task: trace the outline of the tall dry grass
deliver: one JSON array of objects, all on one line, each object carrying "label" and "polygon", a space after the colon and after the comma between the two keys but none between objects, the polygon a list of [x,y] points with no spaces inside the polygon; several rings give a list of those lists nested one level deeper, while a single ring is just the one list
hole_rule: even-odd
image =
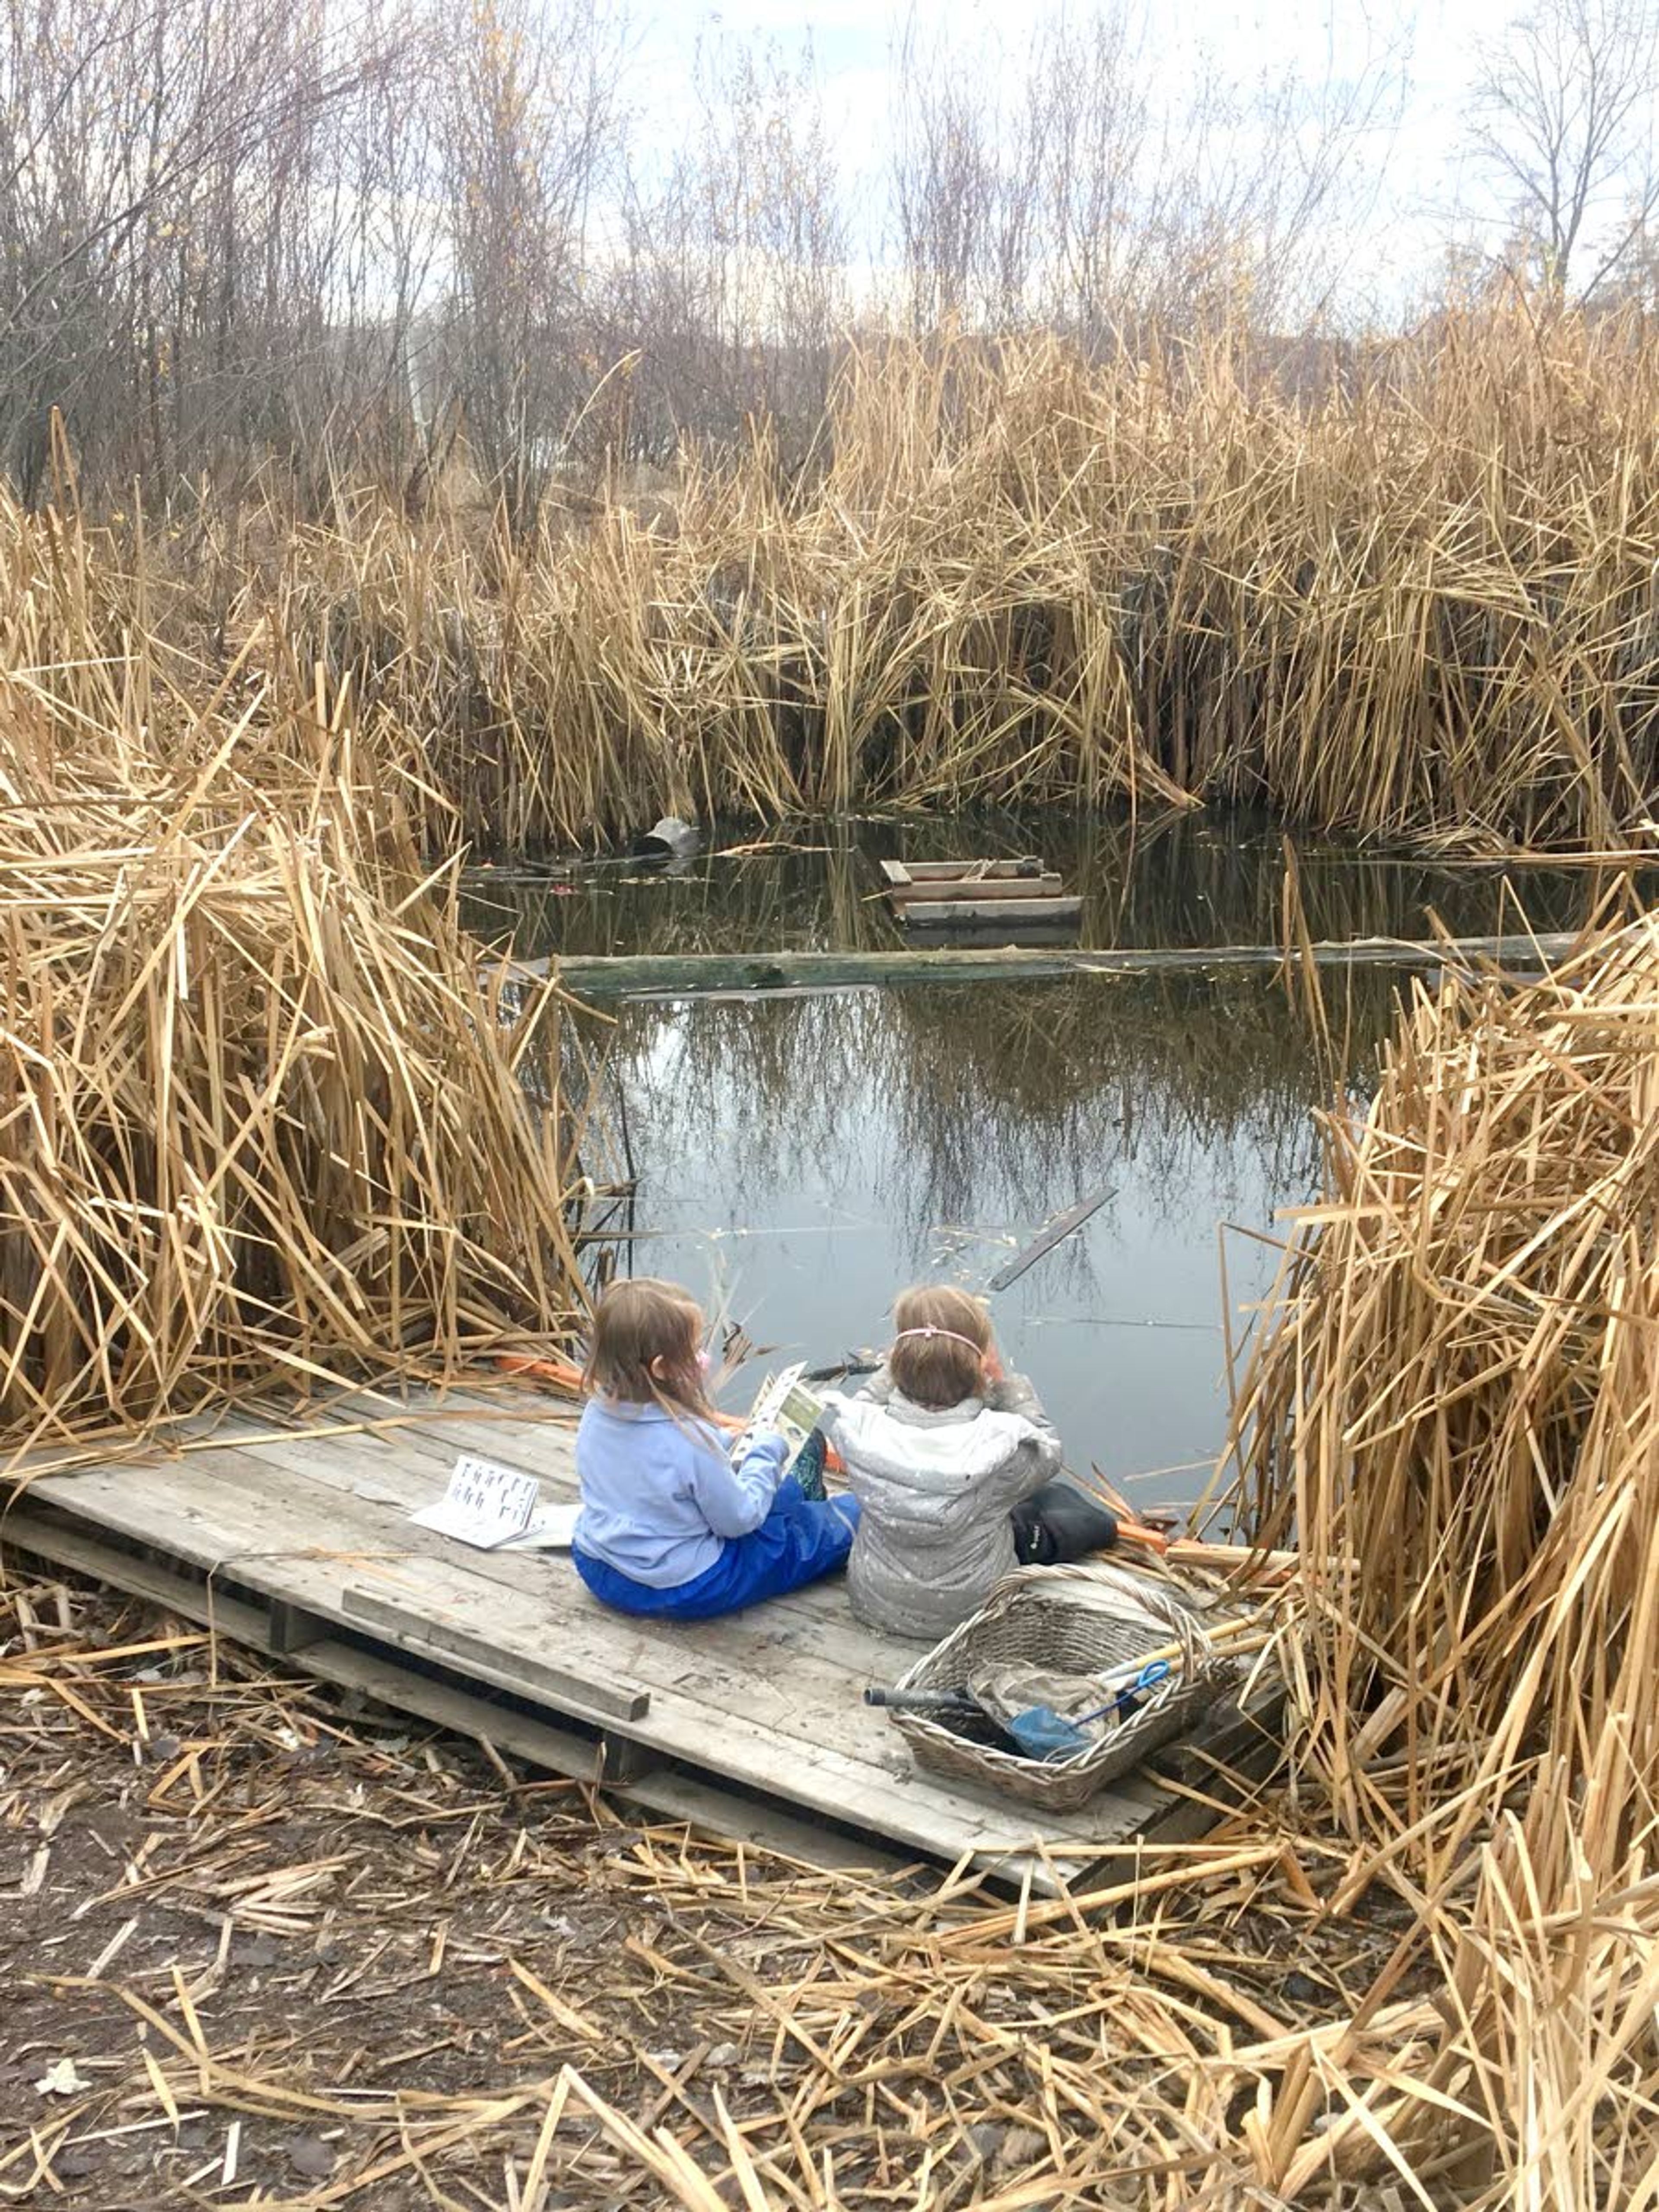
[{"label": "tall dry grass", "polygon": [[[1325,1117],[1326,1194],[1307,1215],[1240,1407],[1252,1507],[1266,1537],[1297,1531],[1316,1576],[1310,1589],[1319,1660],[1310,1743],[1350,1822],[1421,1820],[1429,1793],[1443,1802],[1486,1775],[1554,1768],[1579,1778],[1619,1743],[1625,1765],[1606,1848],[1618,1856],[1652,1823],[1659,1772],[1659,922],[1646,918],[1588,944],[1546,981],[1520,988],[1498,978],[1417,990],[1368,1112]],[[1441,1871],[1468,1840],[1472,1814],[1425,1831]]]},{"label": "tall dry grass", "polygon": [[1327,1116],[1325,1193],[1303,1221],[1238,1401],[1238,1441],[1247,1501],[1264,1541],[1300,1540],[1303,1624],[1293,1735],[1299,1790],[1349,1839],[1349,1865],[1324,1907],[1340,1923],[1370,1887],[1392,1888],[1409,1906],[1419,1966],[1442,1978],[1443,2031],[1389,2125],[1421,2172],[1445,2172],[1460,2184],[1452,2201],[1571,2206],[1650,2203],[1659,2154],[1659,921],[1595,933],[1549,980],[1520,987],[1497,976],[1418,989],[1368,1112]]},{"label": "tall dry grass", "polygon": [[763,434],[735,456],[687,455],[649,500],[613,486],[515,544],[461,506],[414,521],[368,495],[339,498],[331,527],[293,534],[280,574],[250,579],[240,620],[281,605],[280,625],[362,689],[408,767],[453,803],[464,834],[492,846],[580,842],[669,809],[766,816],[859,806],[1251,799],[1292,820],[1381,838],[1583,848],[1643,834],[1659,734],[1659,353],[1640,325],[1512,310],[1442,320],[1412,341],[1355,354],[1316,398],[1297,399],[1224,345],[1086,367],[1059,342],[888,343],[848,356],[810,466],[784,472]]},{"label": "tall dry grass", "polygon": [[450,884],[422,883],[404,809],[356,742],[345,696],[234,669],[213,682],[135,625],[143,606],[108,592],[78,530],[0,508],[0,1441],[17,1448],[108,1428],[132,1434],[235,1395],[339,1378],[442,1374],[506,1340],[563,1338],[580,1300],[567,1206],[572,1136],[557,1104],[559,1000],[550,993],[510,1031],[481,986]]}]

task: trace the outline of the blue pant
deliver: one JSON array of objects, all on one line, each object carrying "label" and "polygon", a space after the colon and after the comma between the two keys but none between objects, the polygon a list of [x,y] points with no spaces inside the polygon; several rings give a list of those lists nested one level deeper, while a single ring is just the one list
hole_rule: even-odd
[{"label": "blue pant", "polygon": [[859,1514],[858,1501],[848,1497],[823,1502],[806,1499],[793,1474],[781,1484],[765,1522],[746,1536],[724,1540],[721,1555],[714,1565],[688,1583],[662,1589],[643,1584],[574,1547],[571,1558],[587,1590],[603,1603],[629,1614],[680,1620],[709,1619],[792,1591],[842,1568],[846,1564]]}]

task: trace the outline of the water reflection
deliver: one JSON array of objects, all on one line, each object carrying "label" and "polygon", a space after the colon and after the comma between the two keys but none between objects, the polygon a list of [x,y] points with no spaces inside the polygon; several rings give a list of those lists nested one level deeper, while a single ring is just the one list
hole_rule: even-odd
[{"label": "water reflection", "polygon": [[[1156,1469],[1139,1499],[1194,1497],[1224,1429],[1225,1342],[1218,1224],[1273,1235],[1275,1212],[1305,1198],[1317,1178],[1310,1108],[1368,1085],[1407,978],[1374,968],[1329,981],[1333,1056],[1323,1060],[1304,1020],[1270,972],[1183,974],[633,1005],[620,1009],[603,1078],[606,1124],[625,1133],[639,1187],[623,1240],[593,1247],[595,1264],[673,1274],[745,1319],[758,1342],[819,1361],[882,1339],[894,1290],[924,1275],[981,1285],[1054,1213],[1104,1187],[1113,1194],[1085,1226],[994,1302],[1006,1352],[1034,1376],[1080,1466],[1095,1461],[1120,1482]],[[568,894],[495,877],[472,924],[515,936],[520,951],[769,950],[895,942],[872,864],[875,854],[1040,851],[1084,892],[1089,941],[1138,945],[1273,942],[1279,935],[1283,859],[1278,837],[1184,818],[1131,842],[1123,824],[1001,819],[809,830],[801,848],[705,860],[684,878],[631,880],[628,869],[572,878]],[[1487,871],[1425,868],[1305,848],[1298,855],[1304,904],[1315,937],[1424,934],[1430,908],[1460,934],[1516,927],[1519,898],[1535,927],[1571,927],[1596,896],[1588,873],[1525,874],[1511,887]],[[1247,1235],[1230,1240],[1228,1299],[1235,1317],[1267,1287],[1277,1255]]]},{"label": "water reflection", "polygon": [[[513,932],[525,953],[560,946],[570,953],[882,948],[902,942],[878,886],[877,859],[1039,854],[1084,899],[1082,943],[1092,946],[1278,943],[1280,937],[1284,848],[1280,834],[1250,818],[1177,814],[1149,822],[1059,815],[806,824],[786,841],[711,837],[708,849],[681,875],[650,874],[629,863],[518,875],[509,869],[477,871],[467,884],[468,925],[492,938]],[[1459,935],[1493,934],[1517,927],[1517,896],[1537,927],[1568,928],[1587,910],[1598,886],[1589,871],[1530,869],[1513,884],[1492,868],[1388,858],[1310,842],[1297,848],[1301,893],[1315,938],[1427,934],[1431,913]]]},{"label": "water reflection", "polygon": [[[881,1339],[892,1292],[908,1279],[934,1276],[979,1287],[1055,1212],[1104,1187],[1113,1194],[1091,1221],[994,1302],[1008,1353],[1034,1375],[1080,1465],[1095,1460],[1116,1480],[1209,1460],[1224,1427],[1224,1344],[1217,1224],[1227,1220],[1272,1233],[1274,1212],[1311,1188],[1316,1164],[1309,1109],[1328,1094],[1304,1024],[1273,981],[1182,975],[848,993],[787,1000],[634,1005],[623,1010],[606,1078],[625,1105],[641,1187],[618,1264],[681,1277],[711,1303],[728,1302],[760,1341],[817,1361]],[[1368,970],[1347,1015],[1349,1080],[1364,1082],[1393,1013],[1395,979]],[[1271,1249],[1235,1239],[1230,1289],[1236,1305],[1258,1297],[1273,1271]],[[1194,1496],[1201,1474],[1158,1476],[1156,1496]]]}]

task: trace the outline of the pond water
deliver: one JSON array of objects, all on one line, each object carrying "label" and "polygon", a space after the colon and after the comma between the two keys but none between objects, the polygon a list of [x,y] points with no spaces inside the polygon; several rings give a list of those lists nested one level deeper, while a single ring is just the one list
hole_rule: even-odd
[{"label": "pond water", "polygon": [[[893,1293],[913,1279],[946,1279],[979,1290],[1058,1212],[1103,1190],[1110,1194],[1085,1225],[991,1302],[1004,1356],[1032,1376],[1079,1468],[1096,1465],[1141,1505],[1190,1502],[1201,1492],[1225,1430],[1228,1360],[1277,1267],[1280,1212],[1310,1195],[1318,1181],[1313,1110],[1334,1087],[1308,1025],[1270,971],[1214,971],[623,1003],[605,1072],[610,1120],[625,1133],[638,1182],[623,1240],[592,1248],[607,1267],[672,1276],[739,1321],[769,1357],[819,1363],[884,1342]],[[470,925],[523,953],[876,947],[900,941],[878,890],[877,857],[1038,852],[1085,896],[1085,944],[1189,946],[1277,942],[1285,859],[1281,837],[1257,823],[1206,816],[1160,825],[1000,817],[807,828],[791,846],[719,840],[681,876],[646,875],[629,866],[479,872],[468,883]],[[1308,845],[1297,851],[1301,894],[1314,938],[1427,934],[1431,912],[1460,935],[1572,927],[1597,896],[1591,873],[1430,866]],[[1409,977],[1370,968],[1329,979],[1328,1006],[1345,1085],[1363,1093]]]}]

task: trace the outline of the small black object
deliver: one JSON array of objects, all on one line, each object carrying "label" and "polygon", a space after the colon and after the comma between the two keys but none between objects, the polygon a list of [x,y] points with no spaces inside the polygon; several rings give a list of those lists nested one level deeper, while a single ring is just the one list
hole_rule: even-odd
[{"label": "small black object", "polygon": [[1115,1548],[1119,1536],[1116,1517],[1074,1484],[1057,1478],[1015,1506],[1010,1514],[1019,1564],[1050,1565],[1079,1559],[1094,1553]]},{"label": "small black object", "polygon": [[848,1352],[840,1359],[805,1371],[801,1379],[810,1384],[830,1383],[842,1379],[876,1373],[881,1364],[878,1358],[870,1355]]},{"label": "small black object", "polygon": [[663,817],[649,830],[636,839],[633,850],[635,857],[642,861],[662,863],[689,860],[701,846],[701,833],[696,825],[673,817]]},{"label": "small black object", "polygon": [[869,1686],[864,1691],[864,1701],[871,1706],[929,1714],[953,1713],[963,1716],[984,1711],[965,1688],[945,1689],[890,1690],[878,1686]]}]

